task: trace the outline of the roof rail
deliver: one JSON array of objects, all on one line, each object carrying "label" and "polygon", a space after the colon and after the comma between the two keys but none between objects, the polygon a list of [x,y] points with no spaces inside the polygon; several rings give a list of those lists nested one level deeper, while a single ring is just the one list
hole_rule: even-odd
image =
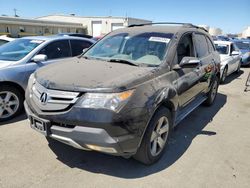
[{"label": "roof rail", "polygon": [[150,25],[181,25],[185,26],[192,27],[199,29],[201,29],[207,32],[208,32],[204,27],[200,27],[192,24],[190,23],[173,22],[153,22],[151,23],[136,24],[132,24],[127,27],[131,27],[143,26]]}]

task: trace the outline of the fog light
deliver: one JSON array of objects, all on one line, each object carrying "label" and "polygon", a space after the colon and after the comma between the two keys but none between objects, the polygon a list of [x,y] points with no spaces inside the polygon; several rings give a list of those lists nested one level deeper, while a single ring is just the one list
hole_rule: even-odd
[{"label": "fog light", "polygon": [[103,152],[108,153],[117,153],[116,149],[109,147],[104,147],[93,145],[86,144],[86,147],[92,150]]}]

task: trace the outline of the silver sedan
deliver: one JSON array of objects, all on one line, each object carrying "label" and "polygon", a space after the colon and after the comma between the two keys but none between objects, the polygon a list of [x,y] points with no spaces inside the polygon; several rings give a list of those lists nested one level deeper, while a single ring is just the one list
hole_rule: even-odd
[{"label": "silver sedan", "polygon": [[65,36],[42,36],[38,37],[27,37],[15,40],[6,44],[2,45],[0,48],[0,121],[8,120],[12,118],[21,112],[23,108],[24,95],[29,76],[37,69],[43,66],[60,61],[61,58],[71,58],[80,55],[84,49],[90,47],[95,41],[85,38]]}]

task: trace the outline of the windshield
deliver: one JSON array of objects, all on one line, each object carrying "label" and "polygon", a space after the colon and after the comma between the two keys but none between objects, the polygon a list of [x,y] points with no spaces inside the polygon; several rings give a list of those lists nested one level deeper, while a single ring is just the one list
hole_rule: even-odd
[{"label": "windshield", "polygon": [[236,41],[238,42],[235,42],[238,48],[242,50],[250,50],[250,42]]},{"label": "windshield", "polygon": [[215,44],[216,49],[219,53],[220,54],[228,54],[229,52],[229,46],[225,44]]},{"label": "windshield", "polygon": [[45,41],[41,40],[23,39],[18,39],[4,45],[0,47],[0,60],[11,61],[17,61],[22,59],[23,58],[39,45]]},{"label": "windshield", "polygon": [[83,57],[96,58],[108,61],[114,61],[123,63],[126,62],[131,62],[136,65],[150,65],[157,66],[161,64],[165,56],[168,45],[173,35],[172,33],[158,33],[152,32],[154,33],[146,33],[134,35],[131,35],[127,33],[121,33],[116,35],[108,36],[103,39],[90,49]]}]

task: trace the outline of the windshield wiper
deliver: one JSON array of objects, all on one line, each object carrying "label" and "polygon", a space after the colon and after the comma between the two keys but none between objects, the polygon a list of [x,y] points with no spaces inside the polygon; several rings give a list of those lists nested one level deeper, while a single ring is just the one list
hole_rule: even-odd
[{"label": "windshield wiper", "polygon": [[90,56],[83,56],[85,55],[81,56],[81,58],[92,60],[96,60],[105,61],[107,60],[102,58]]},{"label": "windshield wiper", "polygon": [[138,66],[138,64],[132,62],[127,60],[121,59],[112,59],[108,60],[110,62],[114,62],[126,64],[134,66]]}]

